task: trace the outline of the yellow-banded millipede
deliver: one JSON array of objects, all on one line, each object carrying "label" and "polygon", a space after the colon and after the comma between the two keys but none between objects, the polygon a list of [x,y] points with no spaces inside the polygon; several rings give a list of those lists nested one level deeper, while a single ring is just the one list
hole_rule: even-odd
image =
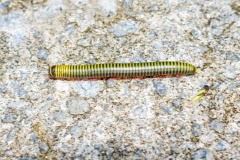
[{"label": "yellow-banded millipede", "polygon": [[163,75],[191,75],[195,74],[198,70],[197,68],[192,65],[188,63],[182,62],[166,61],[164,62],[155,62],[133,63],[109,63],[105,64],[73,65],[55,65],[51,67],[49,67],[49,74],[50,78],[55,79],[75,79],[96,78],[102,78],[121,77],[119,78],[128,77],[155,77]]}]

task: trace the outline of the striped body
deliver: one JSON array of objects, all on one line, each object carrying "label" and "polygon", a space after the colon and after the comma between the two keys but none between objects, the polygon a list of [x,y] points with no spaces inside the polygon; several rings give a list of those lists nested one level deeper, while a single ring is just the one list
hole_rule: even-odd
[{"label": "striped body", "polygon": [[79,78],[77,79],[93,78],[97,78],[120,77],[153,77],[163,75],[192,75],[196,73],[197,71],[197,67],[196,69],[193,65],[183,62],[173,62],[167,61],[165,62],[155,62],[133,63],[116,63],[102,64],[80,65],[56,65],[49,68],[49,72],[50,78],[62,78],[69,79],[74,78],[72,79]]}]

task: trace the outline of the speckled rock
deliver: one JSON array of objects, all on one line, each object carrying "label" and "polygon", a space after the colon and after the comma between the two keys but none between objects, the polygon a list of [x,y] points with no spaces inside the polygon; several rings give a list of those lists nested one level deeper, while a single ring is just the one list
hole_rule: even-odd
[{"label": "speckled rock", "polygon": [[68,109],[69,113],[74,115],[83,114],[89,111],[89,105],[87,101],[85,100],[84,100],[77,98],[71,98],[71,99],[68,103]]},{"label": "speckled rock", "polygon": [[114,87],[116,84],[116,80],[110,79],[109,79],[105,82],[107,83],[107,87]]},{"label": "speckled rock", "polygon": [[209,128],[220,133],[222,133],[224,129],[223,127],[223,123],[218,120],[214,120],[210,123]]},{"label": "speckled rock", "polygon": [[153,80],[152,83],[153,81],[153,85],[156,91],[159,95],[165,95],[166,94],[168,89],[167,85],[162,82],[157,81]]},{"label": "speckled rock", "polygon": [[44,153],[48,152],[49,148],[47,144],[43,142],[39,142],[39,148],[41,153]]},{"label": "speckled rock", "polygon": [[91,38],[92,38],[92,34],[88,34],[86,35],[82,38],[78,40],[77,44],[81,46],[86,47],[90,46]]},{"label": "speckled rock", "polygon": [[199,136],[201,134],[201,130],[202,128],[200,124],[196,123],[194,123],[192,127],[192,132],[194,136]]},{"label": "speckled rock", "polygon": [[214,143],[214,146],[215,150],[219,151],[227,149],[230,149],[230,144],[225,141],[218,141]]},{"label": "speckled rock", "polygon": [[8,115],[7,113],[4,117],[3,122],[8,123],[10,123],[15,122],[18,116],[16,114],[10,113]]},{"label": "speckled rock", "polygon": [[108,28],[108,31],[114,33],[114,35],[118,36],[119,37],[127,35],[127,34],[135,32],[137,30],[137,26],[135,22],[134,21],[126,20],[127,21],[123,21]]},{"label": "speckled rock", "polygon": [[48,55],[45,49],[41,49],[38,51],[38,55],[37,55],[39,59],[46,60],[48,57]]},{"label": "speckled rock", "polygon": [[81,82],[77,82],[76,85],[76,92],[81,95],[85,95],[87,97],[92,97],[94,98],[99,92],[100,91],[104,90],[103,89],[103,85],[102,82],[94,81],[79,81]]},{"label": "speckled rock", "polygon": [[52,115],[53,119],[59,122],[65,122],[68,115],[66,112],[62,112],[56,111],[57,112],[53,112]]},{"label": "speckled rock", "polygon": [[213,154],[210,150],[202,149],[200,150],[199,150],[195,152],[191,153],[191,159],[194,160],[214,160],[215,159]]},{"label": "speckled rock", "polygon": [[83,132],[83,128],[78,126],[73,126],[70,131],[72,136],[77,138],[82,136]]}]

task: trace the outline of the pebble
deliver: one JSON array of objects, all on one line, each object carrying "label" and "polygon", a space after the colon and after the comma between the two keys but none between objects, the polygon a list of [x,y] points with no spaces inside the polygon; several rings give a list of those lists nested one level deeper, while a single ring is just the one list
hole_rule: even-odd
[{"label": "pebble", "polygon": [[74,24],[68,24],[64,27],[65,29],[65,30],[69,37],[70,36],[73,34],[74,30]]},{"label": "pebble", "polygon": [[16,56],[12,58],[12,64],[14,65],[18,65],[18,63],[19,61],[17,56]]},{"label": "pebble", "polygon": [[47,153],[49,149],[48,145],[47,144],[43,142],[39,142],[39,148],[41,153]]},{"label": "pebble", "polygon": [[168,115],[172,115],[173,113],[173,112],[172,108],[166,107],[162,107],[162,110],[168,114]]},{"label": "pebble", "polygon": [[18,116],[12,113],[8,113],[10,114],[6,114],[3,120],[3,122],[7,123],[11,123],[16,121],[17,117]]},{"label": "pebble", "polygon": [[193,30],[192,28],[191,33],[196,39],[199,39],[200,35],[199,36],[199,31],[198,31],[194,29]]},{"label": "pebble", "polygon": [[151,44],[151,46],[154,48],[152,49],[160,50],[161,48],[161,44],[159,42],[153,41]]},{"label": "pebble", "polygon": [[48,57],[48,55],[45,49],[41,49],[38,51],[38,55],[37,55],[39,59],[46,60]]},{"label": "pebble", "polygon": [[20,97],[21,98],[27,98],[27,93],[24,89],[23,87],[22,87],[18,84],[14,82],[11,82],[10,85],[12,89],[13,87],[13,90],[14,94]]},{"label": "pebble", "polygon": [[161,148],[157,147],[155,152],[156,152],[157,155],[160,155],[162,152]]},{"label": "pebble", "polygon": [[173,152],[178,154],[179,152],[180,154],[180,150],[176,147],[172,146],[171,148],[171,152],[172,150]]},{"label": "pebble", "polygon": [[113,158],[118,158],[120,154],[119,152],[115,152],[111,155],[113,155]]},{"label": "pebble", "polygon": [[235,73],[233,72],[226,71],[224,74],[225,78],[234,79],[235,77]]},{"label": "pebble", "polygon": [[137,27],[135,22],[134,21],[126,20],[127,21],[123,21],[108,28],[108,31],[114,33],[114,35],[119,37],[127,35],[130,33],[132,33],[136,31],[137,31]]},{"label": "pebble", "polygon": [[109,79],[106,81],[107,87],[114,87],[116,85],[116,81],[117,80]]},{"label": "pebble", "polygon": [[201,149],[201,150],[196,151],[192,153],[191,154],[191,159],[194,160],[215,160],[213,153],[209,150],[205,149]]},{"label": "pebble", "polygon": [[65,122],[67,117],[68,117],[68,114],[66,112],[62,112],[56,111],[58,112],[53,112],[52,116],[54,120],[58,121],[59,122]]},{"label": "pebble", "polygon": [[126,83],[122,83],[124,84],[121,84],[121,88],[122,96],[126,98],[129,96],[128,85]]},{"label": "pebble", "polygon": [[88,34],[86,35],[82,38],[78,40],[77,45],[84,46],[82,47],[86,47],[90,46],[91,38],[92,38],[92,34]]},{"label": "pebble", "polygon": [[194,136],[200,136],[201,132],[201,128],[202,128],[200,124],[196,123],[195,122],[192,126],[192,132]]},{"label": "pebble", "polygon": [[16,159],[18,160],[37,160],[37,158],[24,157],[20,158]]},{"label": "pebble", "polygon": [[226,60],[236,61],[240,61],[240,56],[238,54],[234,53],[230,52],[232,53],[228,53],[226,57]]},{"label": "pebble", "polygon": [[223,127],[223,123],[218,120],[214,120],[210,123],[209,127],[210,129],[220,133],[222,133],[224,129]]},{"label": "pebble", "polygon": [[165,95],[166,94],[168,89],[167,85],[161,82],[153,80],[152,83],[153,81],[153,85],[156,91],[159,95]]},{"label": "pebble", "polygon": [[215,88],[219,88],[221,84],[220,82],[215,82],[214,87]]},{"label": "pebble", "polygon": [[94,148],[100,152],[104,151],[103,150],[103,145],[99,144],[95,144],[97,145],[94,145]]},{"label": "pebble", "polygon": [[95,98],[98,93],[103,90],[103,84],[101,82],[93,81],[95,82],[91,81],[80,81],[76,83],[76,92],[81,95],[85,95],[86,97],[90,97]]},{"label": "pebble", "polygon": [[70,131],[71,135],[76,138],[81,137],[83,134],[83,128],[78,126],[73,126]]},{"label": "pebble", "polygon": [[32,133],[30,137],[30,138],[35,144],[38,140],[38,139],[36,135],[34,134],[36,133]]},{"label": "pebble", "polygon": [[181,100],[179,99],[173,99],[172,102],[172,106],[176,108],[179,107],[180,103],[181,105]]},{"label": "pebble", "polygon": [[135,43],[137,39],[136,36],[131,36],[129,42],[131,43]]},{"label": "pebble", "polygon": [[139,55],[137,55],[133,57],[132,62],[135,63],[146,62],[146,60]]},{"label": "pebble", "polygon": [[156,39],[158,36],[158,34],[156,30],[151,30],[149,34],[148,33],[148,38],[152,40]]},{"label": "pebble", "polygon": [[15,108],[20,108],[24,106],[24,103],[21,101],[12,101],[8,104],[8,108],[12,108],[10,109]]},{"label": "pebble", "polygon": [[123,0],[122,5],[123,8],[130,8],[132,5],[132,0]]},{"label": "pebble", "polygon": [[153,5],[148,8],[148,12],[156,11],[160,10],[159,9],[158,5],[155,4]]},{"label": "pebble", "polygon": [[119,43],[122,45],[126,43],[126,38],[121,37],[119,38],[118,39]]},{"label": "pebble", "polygon": [[229,142],[228,144],[226,141],[219,141],[217,142],[214,143],[215,148],[214,146],[215,150],[219,151],[227,149],[231,149],[230,148]]},{"label": "pebble", "polygon": [[83,114],[89,111],[90,109],[89,110],[89,105],[87,101],[85,100],[84,100],[77,98],[72,98],[70,99],[72,100],[68,101],[68,110],[70,114],[76,115]]},{"label": "pebble", "polygon": [[2,86],[1,88],[0,86],[0,93],[4,93],[7,92],[7,91],[6,87]]},{"label": "pebble", "polygon": [[6,138],[6,142],[8,142],[14,139],[14,138],[16,134],[15,130],[11,130],[8,134]]},{"label": "pebble", "polygon": [[228,85],[227,93],[229,93],[227,94],[231,93],[234,88],[236,88],[236,85],[233,83],[232,83]]},{"label": "pebble", "polygon": [[144,107],[139,107],[135,109],[133,113],[133,115],[140,118],[144,118],[146,115],[146,113],[144,109],[142,108]]},{"label": "pebble", "polygon": [[0,14],[5,14],[7,12],[9,4],[10,4],[11,0],[5,0],[4,2],[3,0],[1,4],[0,2]]}]

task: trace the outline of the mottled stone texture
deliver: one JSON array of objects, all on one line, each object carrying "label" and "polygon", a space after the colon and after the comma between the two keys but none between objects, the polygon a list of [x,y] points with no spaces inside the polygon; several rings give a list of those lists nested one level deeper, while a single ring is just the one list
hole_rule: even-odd
[{"label": "mottled stone texture", "polygon": [[[239,0],[177,0],[90,0],[35,0],[31,1],[1,0],[0,6],[0,159],[17,159],[21,160],[44,159],[202,159],[210,160],[215,159],[240,159],[240,122],[240,27]],[[199,72],[193,76],[178,78],[172,78],[122,79],[70,81],[54,80],[45,81],[48,76],[48,65],[63,64],[88,64],[113,62],[117,63],[161,61],[165,60],[189,62],[199,68]],[[191,98],[205,85],[210,85],[210,91],[196,103],[191,103]]]}]

